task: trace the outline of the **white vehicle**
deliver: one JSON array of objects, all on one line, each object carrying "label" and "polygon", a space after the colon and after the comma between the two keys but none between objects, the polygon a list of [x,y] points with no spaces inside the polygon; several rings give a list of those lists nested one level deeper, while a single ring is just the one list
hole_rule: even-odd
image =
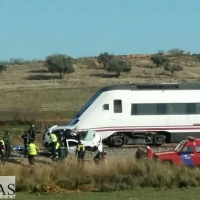
[{"label": "white vehicle", "polygon": [[[79,133],[74,126],[59,126],[55,125],[48,129],[43,136],[42,145],[44,147],[49,150],[51,150],[51,148],[48,144],[50,138],[49,133],[51,134],[53,131],[56,135],[57,134],[61,131],[62,131],[66,139],[66,143],[67,145],[68,151],[73,151],[75,150],[78,143],[78,135]],[[103,147],[102,140],[101,136],[93,130],[88,130],[85,134],[81,139],[82,144],[86,147],[86,150],[95,151],[98,149],[100,151],[102,151]]]},{"label": "white vehicle", "polygon": [[188,136],[200,137],[200,84],[170,84],[164,83],[162,84],[128,84],[105,87],[100,90],[89,100],[77,114],[67,125],[70,126],[75,126],[77,130],[83,130],[92,129],[99,133],[102,137],[103,143],[109,146],[119,146],[133,144],[153,144],[174,143],[179,142]]}]

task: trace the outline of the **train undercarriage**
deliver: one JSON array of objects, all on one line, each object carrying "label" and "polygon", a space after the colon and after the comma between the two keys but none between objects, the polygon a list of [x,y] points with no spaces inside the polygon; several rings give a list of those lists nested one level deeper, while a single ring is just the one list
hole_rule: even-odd
[{"label": "train undercarriage", "polygon": [[145,133],[138,132],[140,133],[133,132],[135,133],[130,132],[126,132],[122,133],[118,132],[113,134],[107,138],[103,140],[103,144],[108,146],[111,147],[120,147],[124,145],[144,145],[155,146],[159,146],[166,143],[170,143],[170,137],[171,133],[160,131],[162,132],[143,132]]}]

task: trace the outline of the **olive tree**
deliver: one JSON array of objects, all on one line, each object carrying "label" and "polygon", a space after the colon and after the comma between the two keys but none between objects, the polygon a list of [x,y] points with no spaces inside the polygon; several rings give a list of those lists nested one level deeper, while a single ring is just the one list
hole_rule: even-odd
[{"label": "olive tree", "polygon": [[59,73],[61,79],[62,78],[63,78],[65,74],[69,73],[73,73],[74,71],[73,65],[73,61],[72,57],[67,56],[63,54],[54,54],[49,56],[47,56],[45,61],[46,63],[47,69],[48,67],[49,72],[54,73]]},{"label": "olive tree", "polygon": [[158,67],[164,64],[169,62],[169,59],[161,55],[152,55],[154,56],[150,56],[152,57],[150,58],[153,63],[157,65],[155,66]]},{"label": "olive tree", "polygon": [[7,70],[7,66],[5,64],[1,63],[0,64],[0,73]]},{"label": "olive tree", "polygon": [[174,56],[179,56],[183,54],[184,50],[182,50],[178,48],[174,48],[170,50],[167,52]]},{"label": "olive tree", "polygon": [[176,71],[181,71],[184,69],[179,65],[175,65],[170,63],[166,63],[164,67],[164,70],[167,71],[171,72],[172,77],[174,73]]},{"label": "olive tree", "polygon": [[131,65],[130,65],[126,62],[122,60],[118,59],[114,59],[112,60],[108,63],[106,70],[105,68],[105,70],[109,72],[115,72],[118,77],[121,75],[121,72],[130,72],[131,70]]},{"label": "olive tree", "polygon": [[106,69],[108,65],[108,64],[111,60],[115,58],[115,56],[110,54],[106,52],[102,53],[98,56],[98,58],[97,59],[100,64],[103,64],[103,68]]}]

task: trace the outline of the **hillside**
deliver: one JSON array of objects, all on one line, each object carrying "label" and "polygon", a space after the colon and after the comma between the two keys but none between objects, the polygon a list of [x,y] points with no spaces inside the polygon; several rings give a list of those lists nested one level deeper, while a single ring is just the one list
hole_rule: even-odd
[{"label": "hillside", "polygon": [[0,101],[0,120],[22,119],[47,119],[64,119],[71,118],[86,102],[97,90],[104,86],[115,84],[141,82],[198,82],[200,79],[200,62],[194,57],[188,55],[176,57],[169,57],[170,61],[183,67],[183,71],[175,72],[173,76],[171,76],[170,72],[166,72],[162,67],[157,68],[153,68],[154,64],[150,60],[148,55],[131,55],[127,56],[119,56],[123,59],[131,63],[132,67],[132,71],[129,73],[124,73],[118,78],[102,70],[102,66],[98,63],[96,58],[85,58],[77,59],[74,64],[75,72],[72,74],[66,75],[64,79],[59,79],[59,74],[51,74],[47,72],[44,63],[40,63],[23,65],[10,65],[7,70],[0,75],[0,92],[1,96]]}]

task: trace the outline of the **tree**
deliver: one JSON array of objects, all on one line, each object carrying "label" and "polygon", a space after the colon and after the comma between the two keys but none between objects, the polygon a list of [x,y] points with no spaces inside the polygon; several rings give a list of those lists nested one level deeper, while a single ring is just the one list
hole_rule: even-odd
[{"label": "tree", "polygon": [[5,64],[1,63],[0,64],[0,73],[7,70],[7,66]]},{"label": "tree", "polygon": [[182,50],[178,48],[174,48],[170,50],[167,52],[174,56],[179,56],[183,54],[184,50]]},{"label": "tree", "polygon": [[193,54],[192,56],[196,57],[199,61],[200,63],[200,54]]},{"label": "tree", "polygon": [[150,56],[152,57],[150,58],[153,63],[156,64],[156,67],[160,67],[159,66],[164,64],[165,63],[169,62],[168,58],[165,57],[161,55],[152,55],[154,56]]},{"label": "tree", "polygon": [[100,64],[103,64],[103,68],[106,69],[108,64],[111,60],[115,58],[115,56],[107,53],[108,52],[103,52],[105,53],[101,53],[98,57],[97,59]]},{"label": "tree", "polygon": [[171,72],[172,77],[174,72],[175,71],[182,71],[183,69],[180,65],[176,65],[168,63],[166,63],[164,67],[164,70],[167,71]]},{"label": "tree", "polygon": [[63,54],[53,54],[55,55],[51,55],[47,57],[46,58],[46,65],[49,71],[49,72],[54,73],[55,73],[55,72],[60,74],[60,78],[64,78],[62,77],[67,73],[73,73],[74,71],[73,64],[73,60],[72,58],[67,56]]},{"label": "tree", "polygon": [[106,69],[105,70],[109,72],[115,72],[118,77],[121,75],[121,72],[130,72],[131,70],[131,66],[126,62],[122,60],[118,59],[115,59],[111,60],[108,64]]},{"label": "tree", "polygon": [[159,50],[158,53],[159,55],[163,55],[165,52],[163,50]]}]

